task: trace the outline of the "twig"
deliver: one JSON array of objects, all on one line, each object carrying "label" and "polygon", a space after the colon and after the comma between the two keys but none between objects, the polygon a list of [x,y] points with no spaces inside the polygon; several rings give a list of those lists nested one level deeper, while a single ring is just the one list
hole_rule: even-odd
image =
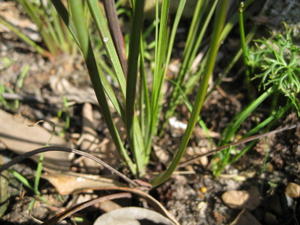
[{"label": "twig", "polygon": [[247,143],[254,140],[260,139],[264,137],[272,135],[278,133],[288,130],[295,129],[295,128],[300,126],[300,123],[297,124],[288,126],[281,128],[262,134],[255,135],[245,138],[241,140],[227,145],[221,146],[217,148],[202,154],[200,154],[190,159],[185,161],[178,166],[178,168],[183,167],[192,163],[198,159],[202,157],[211,155],[226,149],[230,147],[236,146]]},{"label": "twig", "polygon": [[13,165],[19,162],[36,154],[37,154],[50,151],[58,151],[74,153],[83,156],[92,160],[96,162],[111,171],[111,173],[115,174],[127,182],[135,187],[139,187],[139,185],[134,181],[115,169],[105,162],[97,157],[93,155],[86,152],[62,146],[47,146],[49,147],[44,147],[36,149],[32,151],[30,151],[16,157],[7,163],[1,166],[0,169],[0,173],[7,169]]}]

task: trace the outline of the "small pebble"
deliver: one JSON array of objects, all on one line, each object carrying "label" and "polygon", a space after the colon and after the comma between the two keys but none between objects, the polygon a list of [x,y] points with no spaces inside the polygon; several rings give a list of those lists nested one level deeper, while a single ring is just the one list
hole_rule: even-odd
[{"label": "small pebble", "polygon": [[299,198],[300,196],[300,185],[292,182],[290,182],[287,186],[285,190],[285,194],[291,198]]}]

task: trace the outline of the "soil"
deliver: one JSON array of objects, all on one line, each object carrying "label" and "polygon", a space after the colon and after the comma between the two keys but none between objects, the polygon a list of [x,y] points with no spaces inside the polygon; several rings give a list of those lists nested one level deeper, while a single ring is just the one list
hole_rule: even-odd
[{"label": "soil", "polygon": [[[213,176],[211,165],[216,159],[212,156],[204,158],[197,162],[186,166],[178,170],[169,181],[149,193],[158,200],[174,215],[181,225],[204,225],[242,224],[291,225],[300,223],[300,198],[291,198],[286,195],[286,188],[290,182],[300,184],[300,127],[263,138],[256,142],[253,148],[234,164],[227,166],[220,176]],[[20,41],[11,32],[0,32],[0,85],[7,87],[5,97],[10,106],[1,105],[1,110],[5,110],[13,114],[18,114],[35,122],[41,120],[40,126],[49,129],[51,123],[57,124],[55,132],[77,148],[82,147],[80,140],[83,125],[83,115],[82,110],[85,103],[91,103],[94,120],[94,132],[98,136],[97,145],[105,146],[103,151],[97,154],[107,155],[107,151],[113,151],[107,129],[98,110],[89,79],[80,56],[69,57],[61,56],[52,61],[42,57]],[[57,189],[46,179],[42,179],[39,189],[46,201],[38,200],[32,191],[10,176],[8,191],[10,195],[7,209],[0,219],[0,224],[39,224],[72,205],[87,200],[91,199],[92,194],[80,194],[59,195]],[[196,131],[186,155],[185,160],[196,154],[215,148],[221,133],[236,114],[248,102],[246,90],[240,85],[241,80],[231,73],[228,78],[210,93],[206,101],[202,114],[202,118],[210,129],[215,135],[212,139],[206,138],[200,132]],[[260,23],[260,30],[277,30],[281,28],[280,24],[283,20],[300,31],[299,3],[295,0],[288,1],[278,0],[275,5],[270,1],[265,1],[265,15],[254,17],[255,23]],[[149,174],[153,174],[165,166],[170,156],[176,149],[183,131],[168,125],[167,131],[159,138],[155,139],[154,149],[157,157],[161,160],[159,165],[153,162],[150,163]],[[230,206],[223,201],[222,194],[231,190],[255,191],[255,206],[246,208]],[[65,220],[60,224],[91,224],[94,219],[104,211],[96,207]],[[82,158],[72,158],[72,172],[78,172],[100,174],[110,176],[108,172],[101,172],[90,164],[86,167]],[[13,167],[33,182],[36,165],[33,161],[27,160]],[[289,112],[284,118],[277,122],[274,128],[278,128],[299,123],[299,118],[295,112]],[[263,107],[259,112],[254,113],[243,125],[239,135],[250,129],[255,122],[265,118]],[[28,64],[30,68],[22,87],[16,88],[15,84],[19,79],[21,71]],[[188,113],[187,109],[183,106],[177,109],[179,121],[185,124]],[[1,160],[8,161],[15,156],[8,148],[0,151]],[[116,168],[128,173],[112,154],[108,162]],[[127,202],[117,202],[123,204],[146,205],[138,199]],[[236,45],[238,37],[233,35],[225,45]],[[231,53],[229,48],[223,47],[219,61],[223,61],[224,54]],[[243,223],[241,218],[245,217],[246,213],[256,222]],[[63,96],[68,96],[70,106],[65,107]],[[65,126],[67,117],[71,120],[69,128]],[[9,95],[9,89],[13,91],[15,95]],[[11,106],[18,102],[19,107]],[[239,69],[233,68],[237,74]],[[62,116],[57,116],[61,110]],[[221,67],[216,71],[222,71]]]}]

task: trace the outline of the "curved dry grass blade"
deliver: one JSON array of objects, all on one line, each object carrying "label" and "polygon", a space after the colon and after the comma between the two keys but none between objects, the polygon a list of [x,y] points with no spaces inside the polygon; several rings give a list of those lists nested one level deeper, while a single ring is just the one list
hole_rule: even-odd
[{"label": "curved dry grass blade", "polygon": [[70,216],[71,216],[77,212],[93,205],[110,200],[112,200],[122,198],[130,198],[132,194],[128,193],[116,193],[118,194],[113,194],[105,196],[98,197],[98,198],[87,201],[71,207],[60,213],[49,220],[41,224],[44,225],[55,225],[62,220]]},{"label": "curved dry grass blade", "polygon": [[[87,190],[112,191],[122,191],[131,193],[139,196],[145,199],[150,206],[158,212],[162,214],[164,216],[168,218],[176,225],[180,225],[177,221],[172,214],[170,214],[166,208],[158,201],[150,195],[147,193],[143,191],[136,188],[120,187],[101,187],[97,188],[91,188]],[[81,192],[83,191],[82,189]]]},{"label": "curved dry grass blade", "polygon": [[13,165],[19,162],[36,154],[37,154],[50,151],[60,151],[74,153],[83,156],[96,162],[109,170],[114,174],[118,176],[127,182],[135,187],[139,186],[135,181],[129,178],[112,167],[97,157],[93,155],[86,152],[71,148],[60,146],[49,146],[47,147],[39,148],[35,150],[27,152],[23,154],[16,157],[7,163],[1,166],[0,169],[0,173],[7,169]]}]

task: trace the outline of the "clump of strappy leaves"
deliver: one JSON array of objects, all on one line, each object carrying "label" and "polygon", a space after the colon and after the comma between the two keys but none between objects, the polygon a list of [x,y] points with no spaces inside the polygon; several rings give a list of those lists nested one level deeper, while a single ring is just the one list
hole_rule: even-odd
[{"label": "clump of strappy leaves", "polygon": [[293,38],[293,30],[285,26],[285,30],[284,33],[275,33],[269,38],[256,40],[253,48],[249,52],[249,66],[253,68],[256,74],[252,79],[260,79],[260,87],[264,89],[271,87],[273,87],[289,99],[295,107],[300,116],[300,103],[299,99],[300,87],[300,46],[294,43]]}]

